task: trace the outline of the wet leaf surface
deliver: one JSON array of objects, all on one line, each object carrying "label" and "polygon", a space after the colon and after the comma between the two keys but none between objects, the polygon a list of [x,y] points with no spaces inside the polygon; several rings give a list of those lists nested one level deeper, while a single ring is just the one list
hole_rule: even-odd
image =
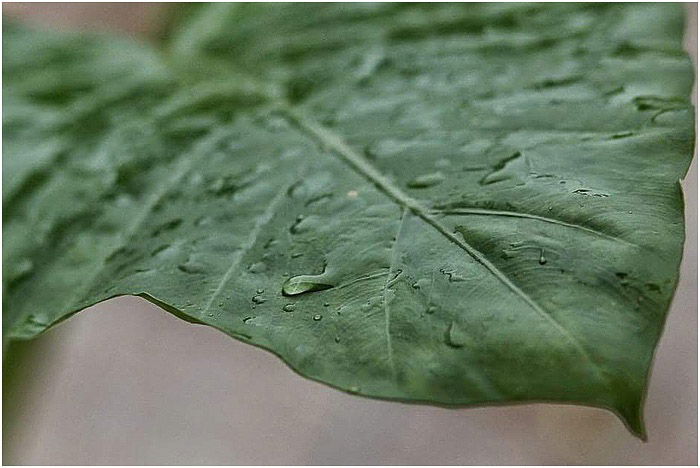
[{"label": "wet leaf surface", "polygon": [[6,339],[30,338],[87,306],[118,295],[140,295],[184,319],[213,326],[234,337],[273,351],[300,374],[351,392],[373,397],[458,406],[533,401],[569,402],[604,407],[616,412],[637,435],[644,436],[641,407],[652,357],[676,285],[684,236],[682,195],[678,181],[686,173],[693,151],[692,67],[681,47],[682,10],[671,5],[342,4],[310,5],[217,4],[196,9],[162,54],[138,43],[111,37],[38,32],[11,25],[4,28],[3,123],[3,328]]}]

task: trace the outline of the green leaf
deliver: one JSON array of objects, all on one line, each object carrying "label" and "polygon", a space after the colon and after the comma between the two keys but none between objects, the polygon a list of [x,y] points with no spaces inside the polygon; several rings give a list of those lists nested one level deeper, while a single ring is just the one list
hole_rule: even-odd
[{"label": "green leaf", "polygon": [[304,376],[365,396],[454,406],[541,401],[584,404],[611,409],[643,438],[642,405],[650,364],[676,284],[684,236],[682,195],[678,181],[688,170],[694,143],[694,113],[687,97],[694,81],[691,64],[681,47],[683,11],[674,5],[596,4],[355,4],[218,4],[196,9],[172,39],[165,55],[141,45],[112,37],[35,32],[11,25],[4,31],[3,262],[5,338],[28,339],[85,307],[118,295],[139,295],[188,320],[213,326],[236,338],[270,350]]}]

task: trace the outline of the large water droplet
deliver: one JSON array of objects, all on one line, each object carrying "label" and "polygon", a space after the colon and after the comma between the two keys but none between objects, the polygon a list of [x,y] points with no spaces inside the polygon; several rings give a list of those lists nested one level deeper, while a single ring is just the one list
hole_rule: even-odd
[{"label": "large water droplet", "polygon": [[406,184],[410,188],[427,188],[439,184],[445,180],[445,175],[441,172],[433,172],[435,173],[426,174],[418,176],[413,179]]},{"label": "large water droplet", "polygon": [[287,279],[283,285],[282,290],[283,294],[289,296],[299,295],[299,294],[316,291],[320,291],[332,288],[334,286],[327,283],[323,275],[299,275]]},{"label": "large water droplet", "polygon": [[521,152],[517,152],[500,161],[493,167],[493,171],[482,178],[479,183],[482,185],[487,185],[511,179],[519,181],[522,183],[524,178],[529,174],[529,165],[526,158],[522,156]]},{"label": "large water droplet", "polygon": [[317,314],[313,316],[313,320],[316,321],[320,321],[322,319],[322,315],[318,314]]},{"label": "large water droplet", "polygon": [[248,271],[254,274],[265,272],[267,269],[267,265],[263,262],[258,262],[249,266]]},{"label": "large water droplet", "polygon": [[198,262],[188,260],[188,262],[178,265],[178,269],[183,272],[191,274],[197,274],[205,272],[206,269],[204,265]]},{"label": "large water droplet", "polygon": [[454,323],[456,322],[451,322],[446,332],[445,337],[445,342],[450,346],[456,348],[460,348],[464,346],[468,343],[468,336]]},{"label": "large water droplet", "polygon": [[294,311],[296,307],[295,304],[291,303],[284,305],[282,309],[283,309],[284,312],[292,312]]}]

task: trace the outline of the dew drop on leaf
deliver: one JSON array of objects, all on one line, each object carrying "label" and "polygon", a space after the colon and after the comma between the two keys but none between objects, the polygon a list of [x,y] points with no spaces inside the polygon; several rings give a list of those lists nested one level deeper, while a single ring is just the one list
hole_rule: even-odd
[{"label": "dew drop on leaf", "polygon": [[258,262],[249,266],[248,271],[254,274],[266,272],[267,268],[266,264],[263,262]]},{"label": "dew drop on leaf", "polygon": [[433,172],[435,173],[426,174],[418,176],[413,179],[406,184],[410,188],[426,188],[434,186],[439,184],[445,180],[444,174],[440,172]]},{"label": "dew drop on leaf", "polygon": [[283,285],[282,290],[283,294],[287,296],[292,296],[304,293],[324,290],[332,288],[334,286],[324,282],[324,275],[299,275],[287,279]]},{"label": "dew drop on leaf", "polygon": [[451,322],[445,334],[445,343],[450,346],[456,348],[461,348],[467,344],[468,338],[458,327],[455,322]]},{"label": "dew drop on leaf", "polygon": [[178,265],[178,269],[183,272],[191,274],[205,273],[206,269],[203,264],[196,262],[188,261],[188,262]]}]

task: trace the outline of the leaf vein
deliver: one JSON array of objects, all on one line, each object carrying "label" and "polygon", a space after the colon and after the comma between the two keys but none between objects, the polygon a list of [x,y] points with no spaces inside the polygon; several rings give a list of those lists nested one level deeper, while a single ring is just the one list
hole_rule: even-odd
[{"label": "leaf vein", "polygon": [[579,224],[571,223],[552,218],[526,213],[512,211],[483,209],[479,208],[462,208],[453,210],[439,210],[432,213],[442,215],[474,215],[495,216],[514,217],[531,219],[576,229],[601,237],[633,246],[638,245],[620,237],[611,235]]},{"label": "leaf vein", "polygon": [[392,245],[390,256],[390,263],[382,293],[383,308],[385,320],[385,331],[388,360],[392,370],[392,374],[396,379],[396,368],[393,353],[392,341],[390,327],[391,318],[390,309],[390,305],[387,299],[387,293],[388,289],[392,284],[393,278],[399,258],[398,255],[398,247],[406,218],[407,210],[403,207],[401,211],[401,216],[398,222],[398,229]]},{"label": "leaf vein", "polygon": [[284,184],[272,199],[263,213],[257,220],[246,241],[242,249],[237,250],[229,267],[219,281],[216,288],[210,297],[202,311],[202,315],[210,312],[213,302],[217,299],[232,276],[238,269],[242,260],[245,256],[254,246],[261,231],[272,218],[288,190],[292,184]]}]

